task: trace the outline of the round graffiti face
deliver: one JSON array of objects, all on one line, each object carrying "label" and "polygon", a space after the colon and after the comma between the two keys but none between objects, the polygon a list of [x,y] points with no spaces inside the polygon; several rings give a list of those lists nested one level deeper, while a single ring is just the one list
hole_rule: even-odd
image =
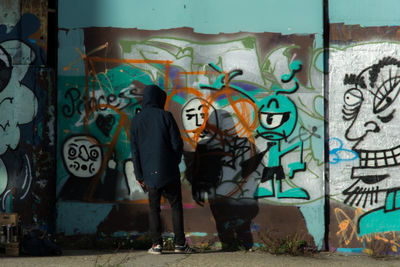
[{"label": "round graffiti face", "polygon": [[293,131],[295,127],[297,119],[297,112],[296,108],[294,104],[290,99],[285,96],[281,95],[275,95],[264,98],[259,104],[261,107],[259,111],[260,124],[257,129],[257,132],[264,138],[270,140],[277,140],[286,139]]},{"label": "round graffiti face", "polygon": [[193,98],[185,104],[182,110],[182,121],[184,129],[188,132],[193,134],[198,135],[199,139],[207,137],[206,120],[207,122],[216,125],[216,116],[215,109],[204,100],[199,98]]},{"label": "round graffiti face", "polygon": [[82,135],[80,136],[73,136],[66,140],[63,146],[63,160],[66,168],[69,173],[77,177],[88,178],[94,176],[100,169],[102,161],[102,151],[96,139],[90,137]]}]

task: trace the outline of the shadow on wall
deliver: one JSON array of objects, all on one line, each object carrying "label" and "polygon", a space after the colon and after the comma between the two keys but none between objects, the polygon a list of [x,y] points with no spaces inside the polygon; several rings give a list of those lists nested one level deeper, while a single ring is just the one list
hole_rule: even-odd
[{"label": "shadow on wall", "polygon": [[[245,200],[237,200],[227,196],[217,194],[217,189],[223,182],[223,176],[224,166],[230,166],[229,162],[232,162],[234,155],[228,149],[230,142],[237,138],[237,133],[232,131],[235,127],[234,121],[231,115],[227,112],[223,110],[213,110],[208,119],[204,130],[201,134],[194,152],[184,152],[184,157],[186,168],[185,176],[191,184],[192,190],[192,195],[197,204],[203,206],[207,194],[211,210],[216,223],[216,227],[223,249],[230,248],[233,246],[244,247],[249,250],[253,245],[253,239],[251,231],[251,223],[258,213],[258,200],[250,198]],[[224,118],[224,128],[230,130],[221,130],[218,126],[218,118]],[[244,141],[248,142],[247,137]],[[238,183],[240,187],[240,181]]]}]

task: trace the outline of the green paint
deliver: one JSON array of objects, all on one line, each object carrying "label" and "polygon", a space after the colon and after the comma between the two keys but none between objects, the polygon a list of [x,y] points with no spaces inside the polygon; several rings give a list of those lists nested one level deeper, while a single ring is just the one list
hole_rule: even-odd
[{"label": "green paint", "polygon": [[256,48],[256,39],[253,37],[250,37],[246,38],[242,40],[244,47],[249,48],[247,49],[252,49]]}]

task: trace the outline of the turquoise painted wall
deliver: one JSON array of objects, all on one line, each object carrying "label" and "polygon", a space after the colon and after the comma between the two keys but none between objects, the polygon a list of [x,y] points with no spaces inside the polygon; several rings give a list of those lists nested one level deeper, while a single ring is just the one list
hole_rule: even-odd
[{"label": "turquoise painted wall", "polygon": [[[74,0],[69,1],[59,0],[59,9],[59,27],[71,29],[75,28],[96,27],[136,28],[149,30],[153,30],[183,27],[191,27],[196,32],[213,34],[220,33],[231,33],[243,31],[256,32],[278,32],[284,34],[322,34],[323,26],[322,22],[323,18],[321,13],[323,2],[319,0],[296,1],[288,0],[270,0],[232,1],[224,0],[214,1],[210,0],[200,1],[181,0],[171,1],[152,0],[148,1],[128,0],[117,0],[113,1],[103,0],[88,0],[84,1]],[[74,19],[71,19],[71,14],[74,14]]]},{"label": "turquoise painted wall", "polygon": [[334,1],[329,1],[329,15],[330,23],[344,23],[349,25],[358,24],[364,27],[373,26],[399,26],[400,9],[398,7],[399,3],[395,0],[384,0],[380,1],[370,0],[336,0]]}]

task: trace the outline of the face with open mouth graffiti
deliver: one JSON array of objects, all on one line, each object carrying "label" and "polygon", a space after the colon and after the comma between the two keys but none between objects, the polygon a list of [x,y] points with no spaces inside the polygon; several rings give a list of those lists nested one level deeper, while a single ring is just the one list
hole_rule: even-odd
[{"label": "face with open mouth graffiti", "polygon": [[89,178],[94,176],[100,169],[102,161],[102,151],[97,140],[92,137],[90,137],[83,135],[73,136],[66,140],[63,146],[63,159],[65,166],[69,173],[77,177],[84,178]]},{"label": "face with open mouth graffiti", "polygon": [[352,168],[352,178],[357,180],[352,186],[344,191],[344,195],[348,195],[346,201],[353,205],[361,205],[365,206],[369,203],[371,204],[377,200],[377,196],[379,192],[384,192],[393,189],[393,180],[388,178],[400,170],[395,166],[400,166],[400,141],[395,137],[396,133],[400,133],[400,118],[397,110],[399,106],[397,97],[400,91],[400,61],[389,56],[377,61],[377,63],[365,69],[357,75],[353,74],[346,74],[344,80],[344,85],[351,87],[344,93],[343,120],[351,122],[350,126],[346,129],[345,138],[353,143],[353,150],[358,153],[360,160],[360,166]]},{"label": "face with open mouth graffiti", "polygon": [[296,108],[293,102],[287,97],[283,95],[275,95],[264,98],[260,103],[259,116],[260,124],[257,130],[258,134],[262,137],[269,140],[279,140],[286,139],[293,131],[295,127],[297,119],[297,113]]}]

